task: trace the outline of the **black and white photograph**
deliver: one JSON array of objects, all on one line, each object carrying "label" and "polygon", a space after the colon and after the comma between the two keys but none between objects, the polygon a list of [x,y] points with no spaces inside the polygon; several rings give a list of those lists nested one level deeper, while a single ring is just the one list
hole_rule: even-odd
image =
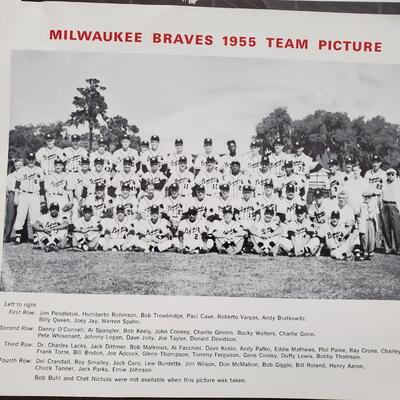
[{"label": "black and white photograph", "polygon": [[11,67],[10,120],[1,291],[22,292],[325,299],[400,300],[400,119],[398,109],[400,98],[400,65],[267,59],[41,51],[13,51]]}]

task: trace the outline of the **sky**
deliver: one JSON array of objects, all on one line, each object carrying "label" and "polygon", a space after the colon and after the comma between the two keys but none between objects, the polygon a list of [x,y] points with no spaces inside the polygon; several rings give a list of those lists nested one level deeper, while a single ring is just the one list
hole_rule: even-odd
[{"label": "sky", "polygon": [[198,153],[205,137],[212,137],[217,152],[225,152],[227,140],[231,138],[237,141],[240,154],[247,151],[256,125],[276,107],[286,106],[293,120],[302,118],[318,109],[347,112],[351,118],[363,116],[367,119],[380,114],[393,123],[400,123],[400,65],[363,64],[256,59],[174,56],[158,55],[15,51],[12,60],[11,104],[10,129],[16,125],[46,123],[67,120],[73,110],[72,99],[77,93],[76,88],[85,85],[85,79],[96,78],[107,88],[104,94],[108,107],[108,116],[121,115],[127,118],[130,124],[135,124],[140,128],[139,136],[148,139],[153,133],[161,137],[161,147],[166,151],[172,150],[175,137],[183,137],[187,151]]}]

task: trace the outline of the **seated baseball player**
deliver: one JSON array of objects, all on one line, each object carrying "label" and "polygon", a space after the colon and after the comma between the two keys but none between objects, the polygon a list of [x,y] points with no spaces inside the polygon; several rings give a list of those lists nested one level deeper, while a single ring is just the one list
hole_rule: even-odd
[{"label": "seated baseball player", "polygon": [[257,202],[260,210],[261,215],[263,214],[266,207],[273,206],[275,211],[276,211],[279,200],[278,195],[275,193],[274,188],[274,183],[273,179],[266,179],[263,185],[263,193],[260,195],[256,197]]},{"label": "seated baseball player", "polygon": [[132,159],[128,157],[124,159],[122,163],[122,167],[121,171],[117,172],[113,178],[110,184],[109,189],[109,194],[114,197],[120,195],[122,190],[122,185],[129,185],[132,191],[135,195],[139,192],[140,188],[140,184],[136,173],[132,167]]},{"label": "seated baseball player", "polygon": [[223,210],[223,219],[214,221],[210,229],[212,234],[215,239],[215,244],[218,251],[223,254],[237,254],[241,253],[244,244],[244,240],[247,232],[243,230],[239,223],[233,220],[233,210],[231,206],[226,206]]},{"label": "seated baseball player", "polygon": [[314,256],[318,251],[320,243],[312,223],[306,218],[307,212],[307,207],[304,205],[296,205],[295,210],[295,218],[287,224],[286,233],[286,237],[282,237],[280,241],[280,246],[290,257],[310,256]]},{"label": "seated baseball player", "polygon": [[100,242],[104,251],[125,251],[134,247],[136,243],[136,239],[133,219],[127,216],[123,205],[116,206],[116,215],[112,218],[107,218],[102,221],[103,229],[103,237]]},{"label": "seated baseball player", "polygon": [[95,193],[86,200],[85,205],[91,206],[93,210],[94,216],[98,218],[111,218],[113,214],[113,199],[105,193],[106,188],[103,183],[97,183],[95,187]]},{"label": "seated baseball player", "polygon": [[220,192],[219,196],[216,196],[209,200],[208,205],[208,218],[207,216],[208,221],[212,222],[215,220],[221,220],[223,217],[223,208],[229,205],[232,205],[232,201],[230,197],[230,188],[228,184],[221,184],[220,187]]},{"label": "seated baseball player", "polygon": [[71,227],[72,235],[72,241],[73,247],[87,251],[90,250],[94,250],[97,248],[102,228],[99,219],[93,216],[93,210],[91,206],[83,206],[82,211],[82,217],[78,218],[75,222]]},{"label": "seated baseball player", "polygon": [[211,156],[206,158],[206,167],[199,172],[195,179],[195,185],[203,185],[205,188],[205,192],[208,197],[218,196],[219,188],[220,183],[221,185],[222,179],[222,174],[216,170],[216,162],[215,157]]},{"label": "seated baseball player", "polygon": [[197,217],[199,219],[206,219],[208,216],[208,210],[210,205],[209,200],[206,196],[205,187],[204,185],[196,185],[195,196],[190,198],[186,198],[183,209],[184,209],[184,217],[186,217],[186,213],[190,207],[196,207],[198,212]]},{"label": "seated baseball player", "polygon": [[150,165],[150,170],[142,175],[141,182],[140,182],[142,190],[145,190],[148,184],[151,183],[153,184],[156,191],[160,193],[164,193],[163,189],[167,181],[167,177],[160,170],[160,163],[157,157],[151,157],[149,161]]},{"label": "seated baseball player", "polygon": [[288,184],[285,190],[285,197],[280,197],[277,203],[277,215],[280,219],[282,223],[288,224],[296,219],[295,211],[298,201],[295,197],[295,188],[293,184]]},{"label": "seated baseball player", "polygon": [[318,236],[320,240],[320,248],[318,253],[325,247],[326,247],[331,257],[338,260],[353,259],[353,254],[354,242],[350,231],[340,220],[340,211],[332,211],[329,219],[326,223],[321,225],[318,231]]},{"label": "seated baseball player", "polygon": [[136,197],[132,190],[132,189],[129,183],[123,183],[120,190],[121,194],[117,195],[113,202],[114,210],[115,214],[115,208],[120,205],[124,206],[125,208],[126,215],[134,219],[137,219],[138,207],[138,202]]},{"label": "seated baseball player", "polygon": [[279,218],[275,216],[275,207],[272,205],[265,207],[262,219],[255,222],[250,228],[250,237],[254,246],[254,250],[259,254],[263,256],[276,256],[279,250],[281,236],[283,232]]},{"label": "seated baseball player", "polygon": [[180,190],[180,195],[183,197],[190,197],[192,194],[192,190],[195,181],[195,177],[193,173],[189,170],[188,165],[188,158],[185,156],[180,156],[178,166],[173,170],[171,175],[168,180],[167,185],[169,187],[174,183],[178,183]]},{"label": "seated baseball player", "polygon": [[169,188],[169,195],[163,201],[161,206],[162,208],[162,216],[167,219],[170,223],[170,227],[171,231],[175,234],[177,230],[179,224],[182,218],[183,212],[183,203],[184,199],[181,197],[178,183],[172,183]]},{"label": "seated baseball player", "polygon": [[144,219],[146,220],[150,218],[150,213],[151,207],[156,206],[160,206],[162,202],[161,197],[159,193],[155,191],[154,183],[148,183],[145,189],[144,194],[140,196],[138,207],[138,219]]},{"label": "seated baseball player", "polygon": [[244,230],[248,230],[253,224],[256,219],[259,220],[260,218],[259,207],[256,199],[254,195],[252,187],[249,185],[244,185],[242,189],[242,198],[234,200],[232,205],[235,214],[235,218],[239,223]]},{"label": "seated baseball player", "polygon": [[60,214],[60,208],[58,203],[51,203],[49,207],[49,212],[41,216],[32,226],[37,233],[41,249],[47,252],[52,251],[56,251],[65,247],[67,236],[67,230],[69,223],[67,217]]},{"label": "seated baseball player", "polygon": [[213,247],[213,240],[208,238],[208,229],[206,221],[197,219],[197,207],[190,207],[187,213],[187,219],[182,220],[179,224],[178,229],[178,239],[179,243],[176,246],[179,252],[195,254],[196,253],[205,253]]},{"label": "seated baseball player", "polygon": [[141,219],[137,225],[137,240],[135,246],[140,249],[144,250],[146,253],[153,252],[163,252],[173,246],[172,240],[170,240],[171,233],[168,227],[168,221],[160,216],[160,209],[157,205],[150,208],[150,219]]}]

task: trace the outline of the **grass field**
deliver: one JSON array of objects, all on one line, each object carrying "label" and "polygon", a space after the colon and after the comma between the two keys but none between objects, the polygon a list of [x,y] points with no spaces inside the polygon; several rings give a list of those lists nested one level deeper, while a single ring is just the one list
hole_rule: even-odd
[{"label": "grass field", "polygon": [[4,244],[1,289],[5,291],[28,292],[85,293],[159,295],[172,295],[292,298],[361,299],[400,299],[400,257],[392,255],[376,255],[373,261],[358,262],[348,261],[335,261],[326,257],[294,259],[282,256],[275,258],[247,255],[233,256],[213,254],[199,255],[180,255],[173,253],[164,254],[83,252],[67,251],[45,253],[27,244],[16,246]]}]

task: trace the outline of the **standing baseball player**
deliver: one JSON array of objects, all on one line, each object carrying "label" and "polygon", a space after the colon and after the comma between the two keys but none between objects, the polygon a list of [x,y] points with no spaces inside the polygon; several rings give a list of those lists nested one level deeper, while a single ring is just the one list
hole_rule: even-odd
[{"label": "standing baseball player", "polygon": [[14,244],[20,244],[24,225],[28,216],[32,223],[39,220],[41,208],[46,207],[45,196],[44,174],[42,168],[35,165],[35,157],[34,153],[28,153],[26,159],[27,165],[18,169],[15,179],[15,191],[14,202],[17,207],[16,217],[14,226],[16,233]]},{"label": "standing baseball player", "polygon": [[229,172],[223,176],[223,183],[229,184],[230,190],[230,195],[232,199],[237,199],[241,198],[243,186],[250,185],[250,179],[241,172],[241,166],[239,161],[233,161]]},{"label": "standing baseball player", "polygon": [[71,147],[63,148],[63,161],[65,161],[65,168],[66,172],[72,172],[77,173],[80,169],[81,158],[87,158],[87,151],[83,148],[79,146],[80,142],[80,136],[75,134],[71,135]]},{"label": "standing baseball player", "polygon": [[339,192],[343,191],[344,185],[343,175],[342,173],[339,169],[339,165],[337,160],[335,159],[330,159],[328,163],[329,169],[329,181],[330,197],[333,198],[337,198]]},{"label": "standing baseball player", "polygon": [[279,198],[277,194],[274,189],[274,184],[273,179],[268,179],[264,181],[263,187],[264,189],[261,195],[255,197],[260,211],[260,215],[263,215],[267,207],[272,207],[276,213],[277,209],[277,206],[279,202]]},{"label": "standing baseball player", "polygon": [[151,207],[155,206],[159,207],[162,202],[162,198],[159,193],[155,191],[154,184],[150,182],[146,186],[144,194],[140,197],[138,207],[138,215],[139,219],[149,220],[150,216]]},{"label": "standing baseball player", "polygon": [[[227,143],[228,150],[228,154],[225,155],[220,158],[220,164],[218,167],[221,173],[225,173],[229,171],[230,169],[231,163],[234,161],[240,161],[239,157],[237,153],[237,146],[235,140],[229,140]],[[206,164],[208,163],[206,158]]]},{"label": "standing baseball player", "polygon": [[183,207],[184,213],[184,217],[186,216],[187,212],[190,207],[195,207],[197,210],[197,217],[199,220],[203,219],[207,219],[210,206],[210,200],[206,197],[204,185],[196,185],[195,196],[190,198],[186,198]]},{"label": "standing baseball player", "polygon": [[94,159],[94,166],[95,166],[94,170],[89,173],[85,178],[82,183],[82,198],[85,199],[93,195],[95,188],[97,184],[102,184],[105,188],[107,193],[110,186],[110,174],[104,170],[104,161],[102,158]]},{"label": "standing baseball player", "polygon": [[107,173],[111,173],[113,169],[113,158],[112,154],[108,151],[107,150],[107,144],[105,140],[101,138],[100,138],[97,143],[97,150],[96,150],[90,154],[90,165],[93,170],[94,168],[94,160],[97,159],[103,159],[104,161],[104,169]]},{"label": "standing baseball player", "polygon": [[331,199],[324,198],[323,192],[319,189],[314,190],[314,199],[308,210],[309,218],[318,229],[322,225],[328,222],[334,204]]},{"label": "standing baseball player", "polygon": [[99,219],[93,216],[93,210],[91,206],[82,206],[82,217],[77,218],[73,225],[72,230],[73,243],[73,247],[86,251],[96,250],[98,245],[102,228],[101,224]]},{"label": "standing baseball player", "polygon": [[113,199],[105,193],[106,187],[101,181],[95,185],[94,193],[87,198],[85,205],[92,207],[93,211],[95,217],[99,219],[106,218],[112,218],[113,214]]},{"label": "standing baseball player", "polygon": [[141,189],[144,190],[147,186],[150,183],[154,185],[154,189],[159,193],[163,193],[167,180],[167,178],[160,170],[160,165],[159,161],[157,157],[151,157],[149,160],[150,166],[150,170],[143,174],[141,178]]},{"label": "standing baseball player", "polygon": [[211,138],[207,138],[205,139],[204,140],[204,151],[203,153],[198,155],[196,159],[194,164],[195,174],[196,176],[198,174],[200,170],[204,169],[206,165],[207,157],[214,157],[215,161],[215,169],[219,169],[220,162],[220,158],[213,150],[213,142]]},{"label": "standing baseball player", "polygon": [[165,155],[161,151],[159,146],[160,144],[160,139],[158,135],[152,135],[150,139],[150,143],[149,150],[142,154],[141,160],[142,166],[142,172],[145,173],[151,170],[151,159],[157,159],[158,161],[160,171],[163,173],[167,171],[167,161]]},{"label": "standing baseball player", "polygon": [[232,206],[234,210],[235,215],[235,219],[245,231],[248,231],[250,227],[254,224],[254,221],[260,219],[260,212],[258,203],[256,199],[253,195],[253,188],[249,185],[244,185],[242,191],[243,193],[241,199],[234,199]]},{"label": "standing baseball player", "polygon": [[123,160],[127,158],[131,158],[132,165],[137,171],[140,167],[140,160],[138,154],[136,150],[130,147],[131,142],[130,141],[130,135],[126,134],[122,136],[121,144],[121,148],[117,149],[113,154],[112,162],[113,164],[113,168],[116,172],[120,172],[123,168]]},{"label": "standing baseball player", "polygon": [[260,166],[256,171],[255,169],[250,177],[251,185],[255,188],[255,196],[262,196],[266,181],[272,182],[273,186],[278,190],[279,186],[278,180],[275,175],[273,175],[269,166],[269,160],[268,156],[263,156],[260,162]]},{"label": "standing baseball player", "polygon": [[55,138],[50,132],[45,135],[46,146],[42,147],[37,151],[36,156],[36,161],[40,166],[45,174],[49,174],[54,172],[54,162],[56,159],[60,159],[64,161],[64,155],[63,150],[55,145]]},{"label": "standing baseball player", "polygon": [[206,221],[197,219],[197,211],[196,207],[190,207],[187,212],[187,219],[180,221],[178,228],[178,252],[193,254],[201,253],[205,253],[213,247],[213,241],[208,238],[208,227]]},{"label": "standing baseball player", "polygon": [[299,199],[295,199],[295,187],[290,183],[285,189],[285,197],[280,197],[277,203],[277,211],[276,213],[282,223],[288,224],[296,219],[296,215],[295,213],[296,207],[299,203]]},{"label": "standing baseball player", "polygon": [[215,220],[222,220],[223,216],[223,209],[227,206],[232,206],[232,200],[230,196],[230,188],[228,184],[221,184],[220,187],[220,192],[218,196],[211,199],[210,198],[208,204],[207,219],[211,222]]},{"label": "standing baseball player", "polygon": [[222,176],[220,172],[215,168],[216,162],[215,158],[212,156],[206,158],[206,167],[201,170],[196,177],[195,182],[196,185],[204,185],[205,189],[206,196],[211,197],[218,196],[219,192],[219,187],[222,182]]},{"label": "standing baseball player", "polygon": [[164,216],[170,223],[170,229],[173,234],[175,234],[183,215],[183,207],[184,199],[180,196],[179,191],[179,186],[174,182],[169,188],[169,194],[162,202],[161,208],[165,216]]},{"label": "standing baseball player", "polygon": [[37,221],[34,222],[32,226],[37,233],[40,246],[45,252],[56,251],[65,247],[67,235],[67,230],[69,223],[67,217],[61,215],[58,203],[51,203],[49,206],[49,212],[39,217]]},{"label": "standing baseball player", "polygon": [[183,139],[179,138],[175,140],[175,151],[169,154],[167,159],[168,175],[170,176],[176,172],[179,168],[180,159],[182,158],[186,159],[186,163],[190,162],[190,166],[192,157],[185,153],[183,147]]},{"label": "standing baseball player", "polygon": [[306,178],[301,175],[296,175],[293,171],[293,160],[286,160],[284,164],[285,174],[280,179],[280,186],[279,191],[281,192],[281,196],[285,197],[285,191],[288,184],[292,185],[295,189],[295,197],[300,199],[303,203],[305,201],[306,189]]},{"label": "standing baseball player", "polygon": [[136,195],[140,190],[140,183],[138,177],[136,173],[132,168],[132,162],[130,158],[123,159],[123,166],[122,170],[115,175],[109,184],[110,185],[109,192],[110,196],[117,196],[121,194],[121,189],[123,185],[129,185],[132,192]]},{"label": "standing baseball player", "polygon": [[138,207],[138,201],[129,183],[121,183],[120,193],[115,198],[113,202],[114,211],[113,214],[116,215],[116,207],[120,206],[124,206],[125,212],[128,217],[133,219],[137,219]]},{"label": "standing baseball player", "polygon": [[271,154],[269,156],[270,167],[272,172],[277,178],[281,178],[285,176],[285,162],[290,158],[288,154],[283,151],[285,144],[282,138],[277,138],[274,143],[274,152]]},{"label": "standing baseball player", "polygon": [[180,194],[183,198],[190,197],[192,194],[193,187],[195,183],[195,177],[193,173],[189,170],[188,165],[188,161],[186,156],[180,156],[178,166],[172,173],[168,180],[167,185],[169,188],[174,182],[178,185],[180,190]]},{"label": "standing baseball player", "polygon": [[[264,157],[268,160],[268,156],[262,157],[260,153],[260,146],[258,142],[254,140],[250,145],[250,153],[242,156],[240,161],[241,163],[242,169],[247,176],[251,176],[255,174],[259,171]],[[269,165],[269,160],[268,163]]]}]

